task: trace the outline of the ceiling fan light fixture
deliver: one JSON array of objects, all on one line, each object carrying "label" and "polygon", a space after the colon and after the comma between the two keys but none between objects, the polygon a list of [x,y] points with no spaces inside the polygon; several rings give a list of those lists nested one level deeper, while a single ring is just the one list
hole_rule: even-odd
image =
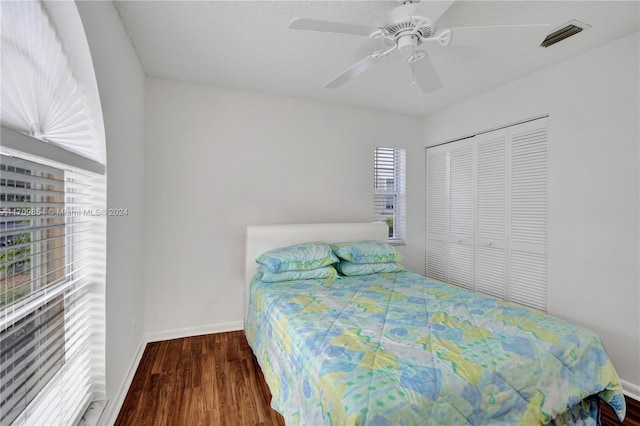
[{"label": "ceiling fan light fixture", "polygon": [[416,35],[412,34],[406,34],[401,36],[397,40],[397,46],[400,51],[406,54],[413,52],[414,48],[417,44],[418,40]]},{"label": "ceiling fan light fixture", "polygon": [[590,27],[589,25],[576,20],[572,20],[562,26],[546,36],[546,37],[540,45],[542,47],[549,47],[574,35],[577,34],[585,29]]}]

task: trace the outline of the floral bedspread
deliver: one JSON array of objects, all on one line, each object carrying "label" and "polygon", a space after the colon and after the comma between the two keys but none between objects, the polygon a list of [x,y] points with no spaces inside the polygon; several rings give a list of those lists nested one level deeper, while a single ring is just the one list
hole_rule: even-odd
[{"label": "floral bedspread", "polygon": [[263,283],[259,273],[252,282],[248,320],[245,326],[247,338],[260,364],[273,396],[272,407],[284,415],[287,424],[324,425],[406,425],[413,424],[458,425],[575,423],[596,424],[598,412],[597,395],[611,405],[621,419],[625,413],[625,405],[618,377],[597,336],[591,331],[539,312],[475,293],[408,272],[399,272],[332,279]]}]

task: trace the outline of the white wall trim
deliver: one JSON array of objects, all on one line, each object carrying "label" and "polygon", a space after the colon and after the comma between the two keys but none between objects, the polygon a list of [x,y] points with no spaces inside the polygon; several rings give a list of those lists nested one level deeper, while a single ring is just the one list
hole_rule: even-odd
[{"label": "white wall trim", "polygon": [[146,341],[150,343],[160,341],[208,334],[212,334],[225,332],[242,330],[244,327],[243,321],[235,321],[231,322],[212,324],[202,326],[177,329],[156,332],[146,333]]},{"label": "white wall trim", "polygon": [[638,401],[640,401],[640,386],[631,383],[621,379],[620,381],[622,385],[623,389],[623,393],[628,397],[629,397]]},{"label": "white wall trim", "polygon": [[98,422],[98,425],[113,425],[115,422],[125,399],[127,393],[131,385],[147,344],[148,343],[144,335],[141,340],[134,356],[127,370],[127,372],[117,391],[116,395],[108,401],[106,406]]}]

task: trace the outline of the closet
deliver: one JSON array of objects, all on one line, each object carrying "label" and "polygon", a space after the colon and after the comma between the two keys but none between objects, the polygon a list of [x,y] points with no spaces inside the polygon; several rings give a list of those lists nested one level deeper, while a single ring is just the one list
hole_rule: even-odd
[{"label": "closet", "polygon": [[547,118],[542,118],[426,149],[426,193],[427,241],[426,268],[427,276],[469,289],[546,312],[547,257]]}]

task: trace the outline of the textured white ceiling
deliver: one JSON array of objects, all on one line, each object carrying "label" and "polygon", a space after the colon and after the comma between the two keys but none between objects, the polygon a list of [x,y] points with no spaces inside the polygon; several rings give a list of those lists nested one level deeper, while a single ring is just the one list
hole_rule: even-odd
[{"label": "textured white ceiling", "polygon": [[304,98],[415,115],[424,115],[453,104],[639,30],[640,3],[636,0],[623,2],[603,1],[471,1],[457,0],[437,23],[439,28],[465,26],[529,24],[550,24],[554,29],[573,19],[588,23],[591,28],[547,49],[534,45],[515,48],[495,47],[442,47],[435,44],[429,46],[429,53],[442,81],[443,88],[426,96],[412,84],[411,72],[402,56],[396,52],[338,89],[323,89],[323,84],[380,47],[379,41],[351,35],[289,30],[288,25],[295,17],[300,17],[366,24],[376,27],[384,24],[386,14],[400,3],[389,1],[115,1],[116,6],[147,75],[201,84]]}]

